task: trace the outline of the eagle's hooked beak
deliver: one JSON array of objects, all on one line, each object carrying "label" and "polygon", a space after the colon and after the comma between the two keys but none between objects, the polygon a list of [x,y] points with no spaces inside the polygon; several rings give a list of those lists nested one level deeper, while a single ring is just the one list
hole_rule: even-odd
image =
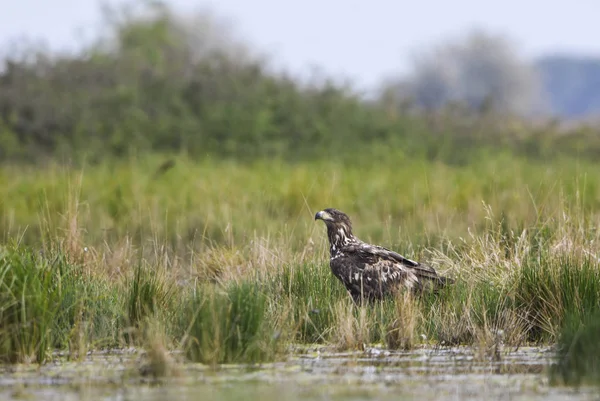
[{"label": "eagle's hooked beak", "polygon": [[315,216],[315,220],[322,219],[320,220],[327,221],[333,221],[333,218],[328,212],[324,211],[319,211]]}]

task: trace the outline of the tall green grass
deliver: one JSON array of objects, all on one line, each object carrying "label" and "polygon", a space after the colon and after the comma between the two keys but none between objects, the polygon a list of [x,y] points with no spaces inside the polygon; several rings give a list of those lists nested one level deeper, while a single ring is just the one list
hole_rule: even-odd
[{"label": "tall green grass", "polygon": [[174,284],[171,280],[165,279],[164,274],[160,266],[144,266],[141,262],[134,267],[134,273],[125,283],[126,290],[125,301],[126,312],[123,323],[127,330],[124,334],[127,341],[136,344],[136,337],[143,335],[142,332],[147,319],[167,319],[173,310],[174,298]]},{"label": "tall green grass", "polygon": [[588,384],[600,385],[600,342],[598,342],[598,334],[600,330],[600,309],[596,307],[592,309],[584,310],[568,315],[563,324],[558,344],[558,356],[557,361],[550,370],[550,378],[555,384],[572,385],[584,385]]},{"label": "tall green grass", "polygon": [[[2,285],[0,294],[2,307],[1,311],[2,327],[0,331],[0,358],[6,362],[19,362],[25,360],[44,362],[51,347],[60,340],[60,336],[65,334],[55,331],[53,326],[55,321],[63,313],[62,304],[64,291],[74,290],[68,286],[68,281],[63,283],[65,265],[59,261],[54,263],[38,256],[29,250],[23,250],[13,249],[3,249],[0,258],[0,274],[2,278]],[[53,279],[58,278],[58,283]],[[58,272],[54,273],[55,268]]]},{"label": "tall green grass", "polygon": [[[294,164],[279,161],[239,164],[223,161],[194,162],[179,157],[168,171],[154,173],[165,160],[157,156],[70,171],[52,164],[43,169],[18,170],[7,166],[0,168],[0,222],[2,229],[0,336],[1,360],[8,362],[49,360],[52,349],[68,350],[75,359],[90,349],[132,346],[147,350],[158,361],[169,361],[165,353],[181,349],[189,360],[212,364],[232,362],[260,362],[284,357],[290,344],[327,344],[342,349],[359,349],[374,342],[402,350],[424,344],[471,344],[496,357],[499,344],[553,343],[559,340],[566,321],[584,322],[585,311],[600,307],[599,230],[600,174],[595,165],[563,160],[549,165],[501,154],[475,165],[459,166],[420,162],[397,164],[403,158],[398,152],[369,163],[365,155],[345,164],[329,161]],[[355,306],[329,270],[325,228],[314,220],[314,212],[332,205],[350,214],[358,237],[394,249],[413,259],[425,261],[457,281],[438,293],[414,298],[404,296],[367,306]]]},{"label": "tall green grass", "polygon": [[70,341],[73,334],[70,330],[80,313],[87,313],[79,300],[86,298],[86,285],[79,280],[77,266],[70,264],[63,255],[45,255],[33,249],[15,245],[0,248],[0,324],[0,359],[4,362],[45,362],[53,349],[63,347]]},{"label": "tall green grass", "polygon": [[214,244],[239,247],[255,234],[260,238],[286,236],[292,251],[301,251],[309,237],[315,241],[321,229],[310,220],[314,210],[331,204],[348,212],[353,219],[359,235],[365,239],[402,247],[440,244],[445,237],[454,240],[467,235],[468,230],[478,233],[487,227],[487,207],[494,212],[494,221],[502,220],[512,228],[544,226],[544,220],[557,219],[565,209],[570,213],[579,205],[586,219],[595,220],[600,202],[599,175],[594,164],[559,159],[552,163],[541,163],[503,154],[466,166],[451,166],[406,158],[399,149],[391,149],[374,164],[371,154],[359,155],[351,162],[319,161],[293,164],[277,161],[240,164],[224,161],[205,161],[197,163],[183,157],[177,158],[174,167],[157,177],[153,173],[164,162],[164,158],[149,156],[125,162],[107,162],[93,167],[71,169],[52,164],[41,170],[5,167],[0,169],[0,232],[7,239],[20,236],[24,243],[35,244],[42,238],[54,239],[76,231],[81,246],[96,247],[128,240],[138,245],[153,240],[183,254],[190,249]]},{"label": "tall green grass", "polygon": [[212,364],[234,362],[259,362],[272,360],[280,349],[279,342],[281,334],[275,320],[269,319],[269,308],[267,296],[257,283],[244,282],[231,284],[221,292],[205,286],[195,289],[182,315],[189,323],[184,344],[187,356],[192,360]]},{"label": "tall green grass", "polygon": [[298,341],[311,343],[326,342],[330,337],[330,331],[335,325],[335,305],[347,296],[343,286],[339,285],[327,266],[323,264],[294,264],[286,265],[279,274],[272,278],[273,293],[280,294],[279,303],[284,304],[290,304],[294,319],[298,324],[296,337]]},{"label": "tall green grass", "polygon": [[535,262],[529,261],[522,269],[516,288],[516,299],[528,313],[528,319],[531,323],[530,340],[535,341],[556,340],[566,319],[582,321],[590,311],[600,307],[600,271],[597,260],[592,260],[588,257],[578,258],[569,255],[551,258],[547,257]]}]

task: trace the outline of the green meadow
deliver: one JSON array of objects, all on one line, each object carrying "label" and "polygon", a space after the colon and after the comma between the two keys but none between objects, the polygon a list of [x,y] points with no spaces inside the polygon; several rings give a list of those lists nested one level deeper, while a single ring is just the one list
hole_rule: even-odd
[{"label": "green meadow", "polygon": [[[595,164],[565,158],[554,161],[533,161],[506,153],[492,154],[469,165],[457,166],[414,159],[399,153],[373,159],[358,154],[355,161],[317,161],[303,162],[265,161],[238,163],[222,160],[193,161],[184,156],[154,156],[78,167],[50,164],[43,167],[5,166],[0,169],[0,207],[3,241],[0,251],[1,300],[0,358],[5,362],[44,362],[52,359],[53,350],[67,351],[70,358],[82,358],[88,350],[137,347],[155,356],[157,372],[165,372],[169,351],[183,351],[186,359],[210,364],[267,361],[285,358],[292,346],[320,343],[345,351],[379,343],[393,349],[409,349],[425,345],[469,345],[481,350],[482,357],[494,355],[500,345],[512,347],[534,344],[554,344],[569,337],[562,330],[581,330],[600,304],[599,234],[600,172]],[[440,293],[417,298],[403,296],[366,307],[356,307],[329,270],[325,227],[312,219],[316,211],[331,205],[347,212],[353,220],[355,235],[434,266],[457,282]]]}]

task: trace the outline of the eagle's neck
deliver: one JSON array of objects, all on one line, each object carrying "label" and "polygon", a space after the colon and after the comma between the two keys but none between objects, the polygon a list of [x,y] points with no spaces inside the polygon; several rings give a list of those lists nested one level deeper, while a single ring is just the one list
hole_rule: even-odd
[{"label": "eagle's neck", "polygon": [[327,229],[330,246],[330,253],[332,258],[338,256],[343,250],[343,248],[357,241],[354,236],[350,227],[344,224],[336,224],[334,225],[328,225]]}]

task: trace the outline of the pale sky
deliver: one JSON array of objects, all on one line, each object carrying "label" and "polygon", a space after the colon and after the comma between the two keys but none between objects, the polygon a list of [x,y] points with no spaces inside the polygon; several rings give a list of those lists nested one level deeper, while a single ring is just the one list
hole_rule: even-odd
[{"label": "pale sky", "polygon": [[[240,35],[259,49],[271,55],[275,61],[296,73],[306,73],[311,66],[318,66],[327,73],[350,78],[364,87],[376,84],[383,76],[406,69],[411,55],[418,49],[464,33],[473,28],[477,27],[508,35],[516,42],[524,56],[531,57],[550,52],[565,52],[600,56],[600,0],[394,0],[305,0],[301,1],[269,0],[169,0],[168,4],[173,8],[185,12],[208,8],[234,22]],[[8,0],[3,2],[0,14],[0,45],[20,37],[43,39],[53,49],[74,48],[84,38],[92,38],[100,23],[99,1],[94,0]],[[121,3],[115,0],[109,0],[110,4]]]}]

